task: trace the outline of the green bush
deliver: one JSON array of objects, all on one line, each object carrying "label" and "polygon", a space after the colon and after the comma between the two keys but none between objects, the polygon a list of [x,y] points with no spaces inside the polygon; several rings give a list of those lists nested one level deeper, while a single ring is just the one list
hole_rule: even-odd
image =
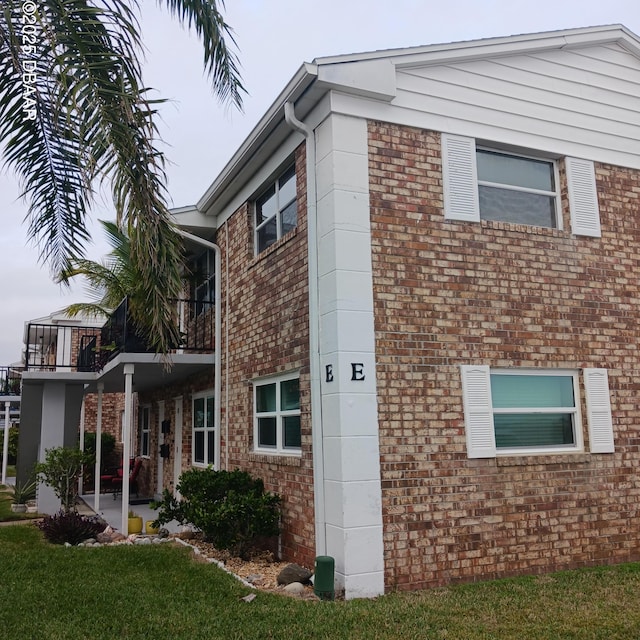
[{"label": "green bush", "polygon": [[222,471],[191,469],[181,474],[177,488],[182,498],[178,500],[168,490],[164,491],[162,501],[151,506],[159,509],[157,526],[175,520],[183,524],[191,524],[201,531],[205,539],[220,549],[225,549],[244,558],[262,539],[279,535],[280,497],[265,491],[263,481],[252,477],[249,473],[237,469],[233,471]]},{"label": "green bush", "polygon": [[[116,441],[114,436],[109,433],[101,433],[101,459],[104,467],[110,459],[115,449]],[[96,450],[96,432],[86,432],[84,438],[84,448],[86,453],[91,454],[95,456]]]},{"label": "green bush", "polygon": [[[16,465],[17,457],[19,430],[17,425],[11,425],[9,429],[8,451],[7,462],[8,465]],[[0,460],[2,460],[3,454],[3,446],[4,430],[0,428]]]}]

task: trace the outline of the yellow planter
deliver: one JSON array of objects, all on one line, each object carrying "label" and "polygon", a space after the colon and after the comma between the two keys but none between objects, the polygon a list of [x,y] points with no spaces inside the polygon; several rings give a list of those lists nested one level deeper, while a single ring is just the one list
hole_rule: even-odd
[{"label": "yellow planter", "polygon": [[159,527],[153,527],[153,520],[147,520],[145,523],[145,531],[147,535],[154,535],[158,534],[159,530]]},{"label": "yellow planter", "polygon": [[137,516],[133,517],[128,517],[128,534],[138,534],[142,532],[142,516]]}]

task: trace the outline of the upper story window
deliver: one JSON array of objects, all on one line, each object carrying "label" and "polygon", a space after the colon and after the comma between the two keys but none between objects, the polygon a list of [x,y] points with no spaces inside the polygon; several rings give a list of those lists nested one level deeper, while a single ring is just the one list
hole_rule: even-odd
[{"label": "upper story window", "polygon": [[213,250],[206,250],[191,262],[190,268],[191,274],[191,297],[196,303],[196,316],[209,307],[201,303],[212,303],[215,298],[215,258]]},{"label": "upper story window", "polygon": [[558,160],[544,159],[534,150],[531,154],[510,152],[482,147],[472,138],[442,133],[442,173],[445,219],[469,222],[484,220],[509,222],[533,226],[563,229],[558,168],[564,166],[571,226],[570,231],[575,235],[601,237],[600,218],[594,164],[591,160],[567,157]]},{"label": "upper story window", "polygon": [[289,231],[295,228],[297,223],[296,181],[295,166],[288,168],[255,202],[255,236],[254,243],[256,255],[270,246]]},{"label": "upper story window", "polygon": [[551,161],[532,158],[484,149],[477,149],[476,154],[480,218],[487,220],[495,220],[554,228],[560,227],[560,218],[557,214],[558,207],[557,203],[558,199],[555,163]]}]

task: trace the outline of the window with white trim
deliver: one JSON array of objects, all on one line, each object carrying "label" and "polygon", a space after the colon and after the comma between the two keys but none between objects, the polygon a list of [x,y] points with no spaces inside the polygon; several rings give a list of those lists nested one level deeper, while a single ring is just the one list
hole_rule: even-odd
[{"label": "window with white trim", "polygon": [[214,465],[215,461],[215,436],[214,413],[214,396],[212,392],[205,392],[196,394],[192,398],[192,460],[194,465]]},{"label": "window with white trim", "polygon": [[[477,144],[476,139],[446,134],[441,135],[445,219],[472,222],[493,220],[553,228],[562,228],[562,223],[557,160],[532,151],[528,153],[506,151]],[[566,171],[569,208],[571,219],[571,232],[577,235],[600,237],[601,231],[594,163],[589,160],[566,157],[562,159]]]},{"label": "window with white trim", "polygon": [[[579,375],[577,371],[561,370],[492,369],[483,365],[463,365],[461,369],[468,457],[494,457],[498,455],[525,455],[583,451],[583,435],[580,405]],[[585,369],[583,373],[591,451],[601,453],[613,452],[613,433],[607,371],[603,369]]]},{"label": "window with white trim", "polygon": [[139,416],[140,450],[140,455],[145,456],[150,456],[150,419],[151,407],[147,405],[142,405],[139,410]]},{"label": "window with white trim", "polygon": [[262,252],[291,230],[297,226],[297,199],[295,166],[291,166],[255,201],[255,214],[254,227],[255,231],[254,244],[256,255]]},{"label": "window with white trim", "polygon": [[557,170],[554,161],[534,158],[489,149],[477,148],[476,153],[480,218],[484,220],[494,220],[554,228],[561,227],[561,217],[556,214],[560,209],[557,188]]},{"label": "window with white trim", "polygon": [[256,451],[262,451],[271,453],[292,454],[301,452],[300,403],[299,373],[254,382],[254,447]]}]

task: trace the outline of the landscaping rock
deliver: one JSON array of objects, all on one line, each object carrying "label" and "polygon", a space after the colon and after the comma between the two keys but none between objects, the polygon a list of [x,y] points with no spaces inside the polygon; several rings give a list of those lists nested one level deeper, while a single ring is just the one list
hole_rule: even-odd
[{"label": "landscaping rock", "polygon": [[284,586],[283,591],[291,595],[301,595],[305,592],[305,588],[303,584],[299,582],[293,582]]},{"label": "landscaping rock", "polygon": [[307,583],[313,574],[312,572],[294,563],[292,563],[284,567],[277,576],[277,583],[280,585],[286,585],[297,582],[304,584]]}]

